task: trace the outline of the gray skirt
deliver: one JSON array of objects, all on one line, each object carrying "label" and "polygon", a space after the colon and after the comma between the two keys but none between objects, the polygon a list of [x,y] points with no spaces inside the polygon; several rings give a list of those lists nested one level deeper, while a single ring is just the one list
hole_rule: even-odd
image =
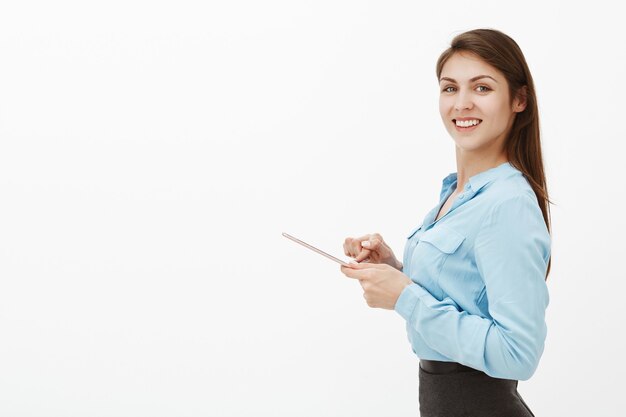
[{"label": "gray skirt", "polygon": [[419,374],[419,391],[420,417],[427,417],[535,417],[531,411],[517,391],[518,381],[491,377],[480,371],[458,364],[458,369],[448,373],[433,373],[425,371],[420,365]]}]

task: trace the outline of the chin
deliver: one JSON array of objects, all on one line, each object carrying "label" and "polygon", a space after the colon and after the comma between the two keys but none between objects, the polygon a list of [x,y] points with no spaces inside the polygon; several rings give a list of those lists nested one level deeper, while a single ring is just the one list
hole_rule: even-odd
[{"label": "chin", "polygon": [[483,148],[488,144],[478,138],[472,138],[468,137],[460,138],[454,137],[453,140],[456,147],[462,150],[467,152],[471,152],[479,150]]}]

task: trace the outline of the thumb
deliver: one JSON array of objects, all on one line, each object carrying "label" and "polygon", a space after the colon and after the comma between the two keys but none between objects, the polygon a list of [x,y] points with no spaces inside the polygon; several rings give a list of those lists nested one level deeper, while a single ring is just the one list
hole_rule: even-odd
[{"label": "thumb", "polygon": [[374,238],[370,238],[372,239],[361,242],[361,246],[368,249],[372,251],[376,251],[380,246],[382,242],[381,241],[380,239]]}]

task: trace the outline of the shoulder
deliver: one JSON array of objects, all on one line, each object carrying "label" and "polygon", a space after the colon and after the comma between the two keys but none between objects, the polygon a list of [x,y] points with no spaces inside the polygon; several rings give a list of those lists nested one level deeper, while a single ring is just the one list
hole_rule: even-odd
[{"label": "shoulder", "polygon": [[527,237],[542,235],[542,240],[549,239],[549,233],[535,193],[525,176],[519,170],[515,170],[511,174],[488,185],[483,195],[485,207],[484,217],[480,223],[482,229],[497,228],[506,233],[523,232]]},{"label": "shoulder", "polygon": [[499,199],[489,208],[480,225],[475,241],[475,249],[477,253],[483,252],[506,259],[519,256],[526,258],[542,259],[547,266],[551,253],[552,239],[534,194],[525,193],[515,193]]},{"label": "shoulder", "polygon": [[489,184],[481,191],[485,212],[486,218],[503,212],[521,210],[536,217],[543,219],[542,213],[538,203],[536,195],[530,184],[523,174],[518,169],[514,169],[504,177],[498,179]]},{"label": "shoulder", "polygon": [[515,168],[506,176],[489,183],[485,190],[481,190],[486,203],[493,207],[496,207],[516,200],[532,202],[539,208],[535,194],[530,184],[523,174]]}]

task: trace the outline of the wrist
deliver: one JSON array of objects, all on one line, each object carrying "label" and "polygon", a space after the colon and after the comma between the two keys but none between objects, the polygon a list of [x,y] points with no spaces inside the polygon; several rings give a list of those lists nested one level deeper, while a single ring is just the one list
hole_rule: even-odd
[{"label": "wrist", "polygon": [[405,288],[413,284],[414,283],[409,277],[405,277],[407,278],[406,280],[406,284],[404,288]]}]

